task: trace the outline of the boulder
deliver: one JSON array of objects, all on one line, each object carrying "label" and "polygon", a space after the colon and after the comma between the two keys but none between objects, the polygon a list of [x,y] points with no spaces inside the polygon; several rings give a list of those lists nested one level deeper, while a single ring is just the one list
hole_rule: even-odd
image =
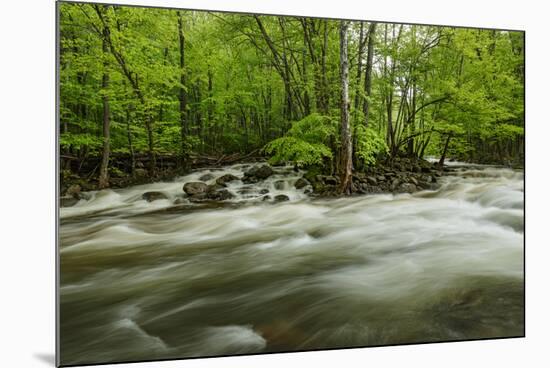
[{"label": "boulder", "polygon": [[415,184],[413,185],[418,186],[418,184],[419,184],[417,179],[413,176],[412,175],[409,179],[410,183]]},{"label": "boulder", "polygon": [[168,198],[164,193],[156,191],[149,191],[151,192],[146,192],[142,194],[142,199],[146,200],[147,202],[151,202],[157,200],[164,199],[168,199]]},{"label": "boulder", "polygon": [[303,178],[299,178],[295,183],[294,185],[296,189],[301,189],[311,184],[309,182],[308,180]]},{"label": "boulder", "polygon": [[416,185],[415,185],[411,183],[404,183],[400,185],[400,190],[407,193],[412,193],[416,191],[417,189]]},{"label": "boulder", "polygon": [[267,201],[271,200],[271,196],[267,195],[266,194],[263,198],[262,196],[262,201]]},{"label": "boulder", "polygon": [[234,195],[226,189],[221,189],[223,190],[220,190],[209,192],[206,195],[207,198],[213,200],[225,200],[230,199],[234,197]]},{"label": "boulder", "polygon": [[76,184],[74,185],[70,185],[65,194],[66,196],[71,197],[75,199],[80,199],[80,194],[82,189],[80,185]]},{"label": "boulder", "polygon": [[210,173],[209,173],[202,175],[199,179],[199,180],[204,182],[207,181],[212,180],[214,177],[214,175]]},{"label": "boulder", "polygon": [[209,185],[206,188],[205,192],[207,193],[211,193],[219,190],[224,189],[224,186],[220,185],[216,183]]},{"label": "boulder", "polygon": [[397,178],[393,179],[393,180],[391,184],[391,190],[394,191],[399,186],[400,182],[401,181]]},{"label": "boulder", "polygon": [[174,200],[173,204],[177,205],[180,204],[184,204],[188,202],[184,199],[186,198],[180,197],[178,197]]},{"label": "boulder", "polygon": [[264,180],[274,174],[273,169],[268,165],[263,165],[254,167],[253,167],[244,173],[243,182],[248,183],[254,183],[259,181]]},{"label": "boulder", "polygon": [[192,196],[206,192],[208,186],[205,183],[201,182],[187,182],[183,187],[183,191],[190,196]]},{"label": "boulder", "polygon": [[263,194],[261,195],[269,193],[269,190],[265,188],[263,190],[262,188],[259,192],[259,194]]},{"label": "boulder", "polygon": [[425,189],[430,189],[432,185],[429,183],[425,181],[420,181],[418,185],[417,186],[418,188]]},{"label": "boulder", "polygon": [[352,193],[363,193],[362,186],[361,188],[361,183],[357,181],[352,181],[351,188]]},{"label": "boulder", "polygon": [[278,180],[274,182],[274,186],[276,190],[283,190],[285,187],[285,181],[281,180]]},{"label": "boulder", "polygon": [[338,181],[336,177],[330,176],[327,176],[323,177],[323,182],[328,185],[337,185]]},{"label": "boulder", "polygon": [[313,167],[309,169],[308,170],[303,176],[306,179],[311,183],[318,181],[321,173],[321,169],[317,167]]},{"label": "boulder", "polygon": [[71,207],[75,205],[79,200],[73,197],[69,197],[65,196],[67,197],[60,197],[60,207]]},{"label": "boulder", "polygon": [[364,181],[365,179],[365,174],[361,172],[357,172],[352,175],[352,180],[355,181]]},{"label": "boulder", "polygon": [[378,180],[374,177],[372,176],[368,176],[366,179],[368,184],[372,185],[376,185],[378,184]]},{"label": "boulder", "polygon": [[136,167],[135,172],[136,177],[141,178],[146,177],[148,174],[147,170],[142,168],[137,168]]},{"label": "boulder", "polygon": [[216,179],[216,182],[217,184],[222,186],[226,186],[226,183],[233,181],[241,180],[236,176],[231,174],[226,174]]},{"label": "boulder", "polygon": [[208,199],[207,194],[207,193],[203,192],[205,193],[199,193],[191,196],[187,199],[191,202],[200,202],[204,201]]},{"label": "boulder", "polygon": [[277,202],[289,201],[289,197],[288,196],[283,194],[279,194],[274,197],[274,201]]}]

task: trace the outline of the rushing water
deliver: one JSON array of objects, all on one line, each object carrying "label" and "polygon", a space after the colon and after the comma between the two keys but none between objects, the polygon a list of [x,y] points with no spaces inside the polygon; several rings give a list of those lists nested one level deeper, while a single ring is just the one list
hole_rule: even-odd
[{"label": "rushing water", "polygon": [[[242,177],[243,164],[219,170],[203,170],[171,182],[90,193],[91,197],[61,211],[60,247],[61,267],[61,359],[64,364],[220,355],[513,336],[523,335],[523,172],[484,166],[457,167],[455,174],[443,177],[439,190],[397,195],[385,194],[332,199],[312,199],[292,185],[302,175],[288,168],[278,168],[278,174],[259,184],[244,185],[239,180],[228,185],[235,198],[215,205],[189,204],[182,196],[182,185],[210,172],[216,177],[228,172]],[[270,195],[286,194],[291,200],[283,203],[264,202],[260,189],[270,189]],[[146,203],[140,195],[151,190],[164,192],[168,198]]]}]

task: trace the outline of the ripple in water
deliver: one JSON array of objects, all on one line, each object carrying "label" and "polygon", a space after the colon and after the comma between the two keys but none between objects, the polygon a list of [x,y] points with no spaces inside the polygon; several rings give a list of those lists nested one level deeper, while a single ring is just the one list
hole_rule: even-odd
[{"label": "ripple in water", "polygon": [[[304,190],[296,190],[292,184],[303,174],[281,167],[275,176],[254,186],[232,181],[228,188],[236,197],[215,208],[190,203],[174,206],[173,201],[182,195],[182,185],[211,172],[214,178],[229,173],[241,177],[245,166],[237,165],[219,170],[202,170],[168,183],[157,183],[113,191],[92,192],[89,200],[61,210],[61,363],[68,364],[250,353],[513,336],[523,336],[523,172],[483,166],[460,167],[453,175],[444,177],[439,190],[397,195],[386,194],[334,199],[309,199]],[[262,189],[291,198],[285,203],[262,203]],[[145,191],[161,191],[169,198],[148,203],[140,198]]]}]

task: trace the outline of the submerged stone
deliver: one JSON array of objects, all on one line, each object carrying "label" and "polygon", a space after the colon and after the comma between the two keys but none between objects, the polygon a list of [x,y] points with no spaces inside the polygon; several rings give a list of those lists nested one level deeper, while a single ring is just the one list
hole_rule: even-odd
[{"label": "submerged stone", "polygon": [[283,194],[279,194],[274,197],[274,201],[277,202],[289,201],[289,197],[288,196]]},{"label": "submerged stone", "polygon": [[149,192],[143,193],[142,198],[148,202],[151,202],[157,200],[164,199],[168,199],[168,196],[165,194],[161,192],[156,191],[153,191]]}]

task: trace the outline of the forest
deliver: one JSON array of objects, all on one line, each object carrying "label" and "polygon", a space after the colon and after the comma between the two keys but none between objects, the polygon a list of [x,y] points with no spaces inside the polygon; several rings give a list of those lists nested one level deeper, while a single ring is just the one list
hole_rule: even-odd
[{"label": "forest", "polygon": [[61,366],[72,365],[297,351],[525,336],[524,281],[524,33],[519,31],[232,13],[62,2],[58,4],[59,167],[58,248],[59,351]]},{"label": "forest", "polygon": [[85,181],[90,188],[103,188],[124,183],[155,181],[162,176],[180,174],[202,165],[232,163],[240,160],[264,158],[272,164],[289,163],[302,168],[316,167],[327,174],[339,175],[339,193],[350,193],[352,174],[401,156],[415,161],[434,155],[442,166],[445,159],[522,166],[524,157],[524,32],[513,31],[260,15],[70,3],[59,3],[59,86],[60,182]]}]

